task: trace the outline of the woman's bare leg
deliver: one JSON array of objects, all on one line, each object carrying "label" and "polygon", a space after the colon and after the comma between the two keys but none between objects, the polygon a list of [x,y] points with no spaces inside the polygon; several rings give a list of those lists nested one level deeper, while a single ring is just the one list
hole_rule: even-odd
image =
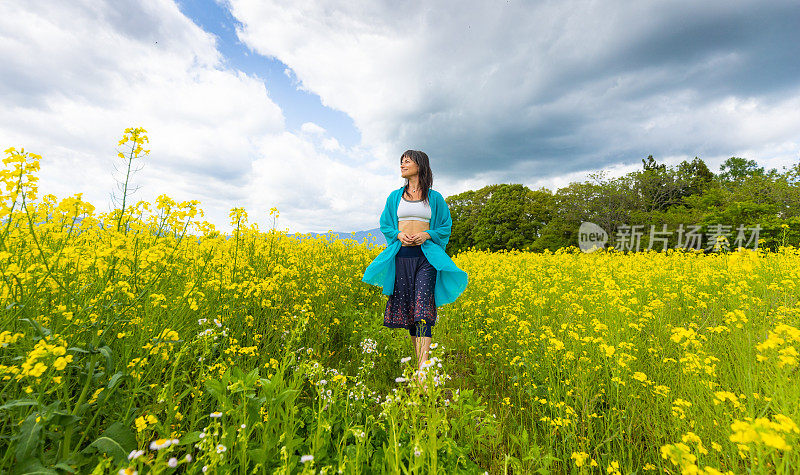
[{"label": "woman's bare leg", "polygon": [[[428,356],[432,338],[430,337],[417,337],[418,343],[417,356],[418,366],[418,370],[421,371],[424,362],[428,361]],[[421,384],[421,376],[418,376],[418,380]]]},{"label": "woman's bare leg", "polygon": [[420,338],[419,338],[415,336],[411,336],[412,344],[413,348],[412,357],[413,355],[415,365],[418,367],[419,363],[419,354]]}]

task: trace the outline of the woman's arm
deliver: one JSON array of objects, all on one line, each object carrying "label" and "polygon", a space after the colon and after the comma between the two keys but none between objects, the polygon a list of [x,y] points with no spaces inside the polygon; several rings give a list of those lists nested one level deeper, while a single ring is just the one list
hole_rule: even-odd
[{"label": "woman's arm", "polygon": [[444,249],[445,249],[451,234],[452,220],[448,205],[444,199],[440,194],[437,194],[438,206],[437,220],[431,228],[426,231],[432,241]]}]

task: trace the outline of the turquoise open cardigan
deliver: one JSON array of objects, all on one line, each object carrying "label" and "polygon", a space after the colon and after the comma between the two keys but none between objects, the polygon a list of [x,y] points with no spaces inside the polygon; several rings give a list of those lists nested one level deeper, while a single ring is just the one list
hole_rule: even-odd
[{"label": "turquoise open cardigan", "polygon": [[[432,215],[427,232],[431,237],[423,242],[421,249],[428,262],[436,269],[434,300],[437,307],[454,301],[465,289],[468,283],[468,276],[466,272],[457,267],[445,251],[451,233],[452,221],[448,206],[442,195],[437,190],[429,189],[428,196]],[[402,243],[397,237],[399,233],[397,210],[404,186],[390,193],[379,221],[381,231],[387,239],[387,246],[366,268],[362,281],[374,285],[383,287],[382,294],[391,295],[394,289],[395,275],[395,257]]]}]

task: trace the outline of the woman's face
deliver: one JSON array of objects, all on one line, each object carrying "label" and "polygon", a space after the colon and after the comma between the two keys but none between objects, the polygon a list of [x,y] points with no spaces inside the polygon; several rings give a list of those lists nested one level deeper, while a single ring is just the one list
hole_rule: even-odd
[{"label": "woman's face", "polygon": [[409,157],[403,157],[401,164],[401,177],[408,178],[418,174],[418,165]]}]

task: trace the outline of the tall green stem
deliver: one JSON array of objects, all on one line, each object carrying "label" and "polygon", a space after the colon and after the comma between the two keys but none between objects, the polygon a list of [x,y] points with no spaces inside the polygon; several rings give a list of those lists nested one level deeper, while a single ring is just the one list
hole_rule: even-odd
[{"label": "tall green stem", "polygon": [[[137,134],[133,134],[134,143],[131,147],[131,150],[128,159],[128,161],[125,182],[123,192],[123,199],[122,206],[119,217],[117,226],[117,230],[119,233],[121,226],[123,217],[125,212],[127,195],[130,174],[134,151],[136,147],[137,141]],[[126,232],[127,235],[127,229]]]},{"label": "tall green stem", "polygon": [[[87,396],[93,377],[94,371],[97,361],[98,354],[96,353],[92,355],[87,373],[86,381],[78,400],[75,405],[71,414],[76,416]],[[62,457],[67,459],[71,452],[70,442],[74,426],[71,425],[66,428],[62,445]]]}]

